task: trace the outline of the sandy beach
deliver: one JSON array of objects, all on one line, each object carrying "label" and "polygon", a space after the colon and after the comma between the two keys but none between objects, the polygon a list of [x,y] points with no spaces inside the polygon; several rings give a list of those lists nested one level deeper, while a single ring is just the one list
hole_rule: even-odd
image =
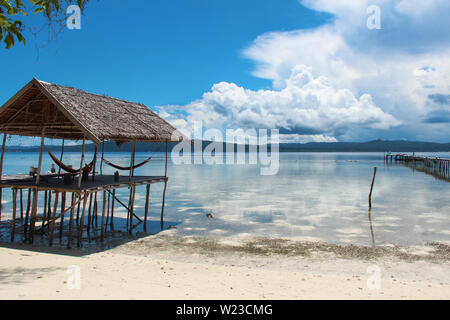
[{"label": "sandy beach", "polygon": [[90,252],[81,250],[41,247],[18,244],[0,243],[0,299],[450,299],[449,248],[436,245],[411,249],[391,248],[375,249],[353,246],[341,247],[327,244],[295,243],[282,240],[259,239],[237,245],[215,240],[164,235],[145,237],[102,252]]}]

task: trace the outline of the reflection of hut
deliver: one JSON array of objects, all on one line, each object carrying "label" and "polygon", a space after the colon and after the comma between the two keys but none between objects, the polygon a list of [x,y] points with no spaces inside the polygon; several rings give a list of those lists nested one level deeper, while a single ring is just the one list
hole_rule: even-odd
[{"label": "reflection of hut", "polygon": [[[65,214],[70,213],[68,236],[68,246],[70,247],[73,234],[74,219],[78,227],[78,245],[80,242],[84,228],[93,228],[93,222],[97,215],[97,193],[103,194],[103,203],[101,215],[101,240],[109,224],[112,231],[115,201],[126,208],[128,213],[127,228],[130,232],[133,228],[133,218],[141,220],[134,211],[134,200],[137,186],[146,185],[146,199],[144,225],[145,232],[148,212],[150,184],[162,182],[164,186],[161,214],[161,226],[162,228],[167,180],[167,156],[168,142],[178,141],[184,137],[172,126],[144,105],[120,100],[105,96],[92,94],[73,88],[65,87],[33,79],[0,109],[0,131],[4,134],[0,168],[0,191],[5,188],[13,188],[13,211],[11,237],[14,241],[14,235],[19,222],[23,225],[25,238],[32,242],[35,230],[39,225],[41,230],[47,228],[50,244],[52,243],[55,225],[59,220],[60,237],[62,237]],[[5,145],[7,135],[41,137],[40,153],[36,172],[33,176],[27,175],[2,176]],[[134,168],[145,163],[135,164],[135,145],[137,141],[150,142],[166,142],[165,174],[160,176],[134,176]],[[132,141],[131,161],[127,168],[108,163],[125,172],[123,176],[103,175],[103,150],[101,160],[97,162],[97,149],[105,141],[114,141],[119,144]],[[42,173],[42,160],[45,138],[62,139],[62,151],[59,159],[52,154],[53,161],[59,166],[58,172]],[[65,140],[78,140],[83,142],[79,169],[73,169],[65,165],[63,156]],[[94,159],[89,165],[85,165],[85,140],[91,140],[96,145]],[[117,188],[130,188],[130,194],[127,205],[116,197]],[[38,214],[38,196],[44,192],[45,206],[42,215]],[[26,213],[22,202],[26,191],[28,191],[28,201]],[[20,197],[20,218],[17,214],[17,202],[18,192]],[[58,214],[58,200],[60,193],[62,204]],[[67,192],[72,194],[71,199],[66,199]],[[78,205],[77,218],[73,215]],[[54,198],[52,207],[51,202],[52,193]],[[100,166],[100,172],[95,171]],[[90,168],[93,174],[89,175]]]}]

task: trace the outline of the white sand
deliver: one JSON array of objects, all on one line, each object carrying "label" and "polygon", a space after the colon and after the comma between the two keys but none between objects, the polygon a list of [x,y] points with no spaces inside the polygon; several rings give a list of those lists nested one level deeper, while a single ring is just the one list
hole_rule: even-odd
[{"label": "white sand", "polygon": [[[375,262],[319,256],[313,258],[276,256],[262,256],[247,254],[204,255],[166,249],[155,255],[140,256],[122,253],[124,249],[117,249],[81,256],[75,256],[80,253],[75,250],[39,248],[20,245],[11,245],[2,243],[0,247],[0,299],[450,299],[450,269],[448,263],[434,263],[419,261],[413,263],[386,259],[378,259],[375,264],[381,268],[381,280],[379,289],[368,289],[367,284],[368,275],[367,268]],[[67,267],[76,264],[80,269],[80,289],[69,289],[68,284],[74,284],[67,272]]]}]

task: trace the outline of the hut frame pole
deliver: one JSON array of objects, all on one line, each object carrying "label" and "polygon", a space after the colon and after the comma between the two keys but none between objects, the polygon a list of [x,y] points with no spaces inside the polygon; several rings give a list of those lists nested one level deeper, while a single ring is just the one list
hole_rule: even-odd
[{"label": "hut frame pole", "polygon": [[38,198],[39,192],[37,188],[33,188],[33,197],[31,215],[30,220],[30,224],[29,239],[30,243],[33,243],[34,239],[35,226],[37,215],[38,202]]},{"label": "hut frame pole", "polygon": [[[2,180],[3,172],[4,154],[6,144],[7,134],[8,133],[4,133],[3,138],[2,149],[1,153],[0,168],[0,181]],[[0,188],[0,221],[1,219],[1,211],[2,193],[3,188]]]},{"label": "hut frame pole", "polygon": [[97,158],[98,147],[99,146],[95,145],[94,157],[93,172],[92,181],[95,181],[96,170]]},{"label": "hut frame pole", "polygon": [[44,145],[45,139],[45,128],[42,129],[41,141],[40,152],[39,156],[38,169],[36,177],[36,185],[39,185],[41,169],[42,167],[42,157]]},{"label": "hut frame pole", "polygon": [[81,184],[83,172],[83,167],[85,155],[85,136],[83,135],[82,153],[80,168],[78,182],[78,188],[81,188]]},{"label": "hut frame pole", "polygon": [[168,163],[168,143],[166,140],[166,148],[165,167],[165,173],[164,184],[163,197],[161,211],[161,232],[164,228],[164,214],[165,202],[165,198],[167,186],[168,178],[167,179]]},{"label": "hut frame pole", "polygon": [[[60,159],[61,163],[63,161],[64,147],[65,143],[65,139],[62,139],[62,146]],[[61,169],[59,166],[58,173],[58,178],[61,174]]]},{"label": "hut frame pole", "polygon": [[101,151],[102,153],[101,158],[100,171],[100,175],[103,175],[103,170],[102,172],[104,157],[104,145],[105,143],[103,139],[102,144],[102,151]]}]

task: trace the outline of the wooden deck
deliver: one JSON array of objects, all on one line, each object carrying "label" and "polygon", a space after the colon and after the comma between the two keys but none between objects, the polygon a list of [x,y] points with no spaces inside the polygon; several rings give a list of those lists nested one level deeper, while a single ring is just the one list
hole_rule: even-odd
[{"label": "wooden deck", "polygon": [[0,182],[0,188],[28,189],[49,190],[56,190],[62,192],[73,192],[98,191],[108,189],[112,189],[163,182],[168,179],[163,176],[135,176],[131,177],[125,176],[120,176],[118,181],[114,181],[114,175],[99,175],[95,177],[95,180],[90,176],[88,181],[82,181],[80,189],[78,186],[78,178],[76,177],[72,179],[72,183],[70,185],[64,184],[63,177],[60,177],[56,174],[42,174],[38,185],[35,184],[35,178],[28,175],[22,175],[4,176]]}]

